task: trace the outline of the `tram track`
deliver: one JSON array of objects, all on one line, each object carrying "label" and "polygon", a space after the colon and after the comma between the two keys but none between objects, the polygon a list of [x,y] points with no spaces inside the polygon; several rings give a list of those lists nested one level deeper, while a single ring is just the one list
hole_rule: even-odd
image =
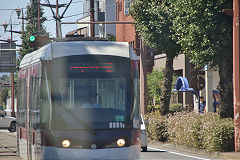
[{"label": "tram track", "polygon": [[4,132],[6,131],[0,131],[0,157],[3,156],[16,156],[17,154],[17,146],[13,144],[16,144],[16,133],[9,133],[8,131]]},{"label": "tram track", "polygon": [[0,132],[0,134],[10,137],[15,138],[16,140],[16,135],[11,134],[4,132]]},{"label": "tram track", "polygon": [[[17,151],[15,151],[9,148],[16,148],[16,146],[4,146],[4,145],[0,144],[0,153],[14,153],[14,154],[17,154]],[[7,150],[7,152],[5,151],[4,150]],[[3,151],[1,150],[4,149]],[[1,148],[3,148],[1,149]]]}]

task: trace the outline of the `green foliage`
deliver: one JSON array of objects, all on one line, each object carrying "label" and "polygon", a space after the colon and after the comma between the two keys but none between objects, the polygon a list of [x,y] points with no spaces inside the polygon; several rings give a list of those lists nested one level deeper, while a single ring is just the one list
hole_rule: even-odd
[{"label": "green foliage", "polygon": [[180,103],[172,103],[171,105],[170,103],[169,111],[174,112],[181,112],[183,109],[183,105]]},{"label": "green foliage", "polygon": [[216,116],[212,114],[207,114],[206,116],[205,114],[203,121],[206,122],[202,124],[202,128],[200,132],[201,135],[204,135],[202,139],[202,143],[203,147],[210,151],[233,151],[234,149],[234,127],[233,120],[230,118],[222,119],[218,116]]},{"label": "green foliage", "polygon": [[168,126],[169,140],[170,142],[175,144],[182,145],[190,147],[202,148],[201,141],[201,135],[199,135],[199,133],[201,126],[202,122],[200,116],[199,118],[199,114],[195,114],[194,112],[189,113],[187,112],[178,112],[173,115],[174,116],[169,116],[168,121]]},{"label": "green foliage", "polygon": [[116,41],[116,37],[115,36],[111,34],[107,34],[107,37],[106,37],[108,41]]},{"label": "green foliage", "polygon": [[38,49],[36,46],[32,46],[30,43],[29,38],[31,35],[42,35],[46,34],[45,26],[44,28],[43,26],[44,20],[42,14],[43,16],[43,10],[40,6],[40,18],[42,18],[40,25],[41,31],[41,33],[39,33],[38,26],[37,17],[38,19],[38,6],[37,4],[38,0],[33,0],[27,5],[27,9],[25,18],[28,19],[29,19],[28,24],[27,24],[24,32],[23,32],[21,37],[22,41],[22,47],[20,50],[20,57],[18,60],[18,64],[19,66],[20,62],[25,55],[34,51]]},{"label": "green foliage", "polygon": [[130,13],[131,15],[137,23],[136,24],[136,29],[139,34],[143,37],[144,41],[145,44],[153,48],[159,48],[160,50],[164,50],[167,54],[169,56],[174,57],[179,53],[180,49],[179,45],[177,45],[175,40],[173,40],[172,36],[173,34],[170,28],[172,25],[173,18],[172,9],[170,5],[170,1],[168,0],[153,0],[149,1],[143,0],[135,0],[131,8]]},{"label": "green foliage", "polygon": [[182,0],[177,1],[173,1],[171,5],[174,9],[174,14],[176,18],[174,18],[172,30],[174,30],[175,35],[174,37],[181,46],[184,53],[188,55],[193,63],[198,67],[203,67],[204,64],[208,64],[208,62],[212,62],[216,63],[223,54],[229,54],[231,59],[232,41],[232,18],[229,17],[221,12],[222,9],[227,8],[232,8],[232,2],[227,0],[208,1],[202,0],[194,0],[190,1]]},{"label": "green foliage", "polygon": [[10,81],[9,76],[5,74],[4,74],[0,77],[0,81],[3,83],[9,81]]},{"label": "green foliage", "polygon": [[8,97],[9,88],[5,88],[2,90],[1,99],[1,105],[4,106],[6,105],[6,101]]},{"label": "green foliage", "polygon": [[169,141],[171,143],[178,145],[182,145],[188,147],[193,147],[199,149],[204,149],[210,152],[219,151],[234,151],[234,124],[233,119],[229,118],[222,118],[217,114],[213,113],[209,113],[201,114],[193,112],[177,112],[173,115],[163,116],[158,112],[153,112],[148,114],[147,114],[145,118],[149,123],[147,126],[147,133],[149,138],[153,140],[165,141]]},{"label": "green foliage", "polygon": [[[163,69],[158,70],[154,69],[152,72],[147,75],[148,94],[148,111],[150,112],[158,110],[162,110],[162,108],[163,106],[159,104],[162,104],[161,99],[161,97],[163,93],[164,84],[164,80]],[[173,74],[173,78],[171,90],[172,89],[174,88],[175,82],[177,78],[175,74]],[[176,109],[170,109],[170,111],[177,110],[181,109],[180,108],[179,103],[178,108],[179,109],[175,108]],[[171,108],[171,105],[170,106]]]},{"label": "green foliage", "polygon": [[153,70],[152,73],[148,74],[147,77],[148,96],[149,101],[148,101],[152,106],[153,104],[153,100],[154,98],[156,102],[154,103],[159,104],[160,102],[159,103],[160,96],[162,92],[161,87],[162,89],[163,81],[164,79],[162,70],[158,71],[159,70]]},{"label": "green foliage", "polygon": [[221,119],[219,115],[212,113],[200,114],[192,112],[179,112],[172,116],[169,116],[168,121],[168,129],[169,141],[172,143],[182,145],[189,147],[193,147],[202,149],[206,149],[208,151],[234,151],[234,126],[233,119]]},{"label": "green foliage", "polygon": [[145,117],[145,120],[150,124],[146,125],[147,129],[146,131],[147,131],[148,138],[150,138],[152,140],[156,140],[165,142],[168,138],[167,128],[166,125],[166,121],[167,119],[164,115],[163,117],[159,111],[155,112],[153,112],[149,114]]},{"label": "green foliage", "polygon": [[232,8],[233,2],[234,1],[224,0],[209,1],[203,0],[193,0],[189,1],[185,0],[180,0],[176,1],[172,0],[171,6],[175,9],[173,11],[174,17],[172,29],[175,36],[173,37],[181,46],[183,51],[198,68],[202,67],[206,64],[210,64],[218,67],[220,76],[219,89],[221,93],[221,116],[226,117],[233,116],[232,101],[233,97],[232,84],[232,63],[233,59],[232,54],[232,17],[227,16],[226,14],[222,13],[222,9]]},{"label": "green foliage", "polygon": [[174,35],[173,30],[170,29],[173,24],[174,15],[173,13],[173,9],[170,4],[170,0],[149,0],[151,1],[143,0],[134,0],[131,8],[130,13],[136,22],[136,29],[138,33],[142,36],[144,44],[150,47],[154,48],[158,48],[159,51],[158,54],[161,54],[163,50],[166,54],[166,63],[164,73],[163,71],[164,78],[161,97],[160,96],[161,104],[160,110],[162,114],[167,114],[169,111],[169,104],[171,96],[171,88],[173,68],[173,61],[174,57],[178,54],[180,50],[180,45],[176,44],[176,40],[172,36]]}]

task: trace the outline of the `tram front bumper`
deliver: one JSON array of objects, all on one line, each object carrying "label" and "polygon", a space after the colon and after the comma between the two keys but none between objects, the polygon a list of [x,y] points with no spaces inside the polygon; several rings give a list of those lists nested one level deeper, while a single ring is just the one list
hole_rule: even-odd
[{"label": "tram front bumper", "polygon": [[116,148],[96,149],[79,149],[65,148],[47,147],[43,147],[42,150],[42,159],[47,160],[52,160],[56,159],[60,160],[64,160],[68,159],[69,160],[102,160],[135,160],[139,159],[140,150],[140,146],[138,145],[134,145],[129,147]]}]

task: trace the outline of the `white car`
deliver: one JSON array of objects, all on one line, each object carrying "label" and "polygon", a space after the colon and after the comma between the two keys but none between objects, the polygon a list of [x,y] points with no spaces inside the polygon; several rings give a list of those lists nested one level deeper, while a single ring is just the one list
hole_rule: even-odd
[{"label": "white car", "polygon": [[146,128],[144,120],[142,114],[140,115],[141,119],[141,147],[143,152],[146,152],[147,150],[147,139]]},{"label": "white car", "polygon": [[5,116],[5,115],[0,113],[0,129],[7,129],[11,132],[15,132],[16,130],[16,118],[12,117]]}]

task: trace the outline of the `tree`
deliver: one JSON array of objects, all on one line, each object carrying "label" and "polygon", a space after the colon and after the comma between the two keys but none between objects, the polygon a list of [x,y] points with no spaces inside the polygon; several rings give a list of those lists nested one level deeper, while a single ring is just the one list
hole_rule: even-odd
[{"label": "tree", "polygon": [[3,74],[0,78],[0,81],[3,82],[10,81],[10,79],[8,75],[7,74]]},{"label": "tree", "polygon": [[221,111],[220,113],[222,117],[228,117],[233,116],[233,103],[232,70],[232,18],[222,13],[222,9],[226,9],[232,8],[232,1],[226,0],[207,1],[205,0],[180,0],[176,1],[172,0],[171,5],[173,9],[175,18],[173,21],[173,25],[172,29],[175,35],[174,37],[181,46],[183,51],[186,55],[190,57],[191,61],[199,68],[203,67],[206,64],[211,64],[211,66],[217,66],[219,70],[220,80],[219,84],[219,88],[221,95]]},{"label": "tree", "polygon": [[110,41],[116,41],[116,36],[115,36],[111,34],[107,34],[106,37],[107,40]]},{"label": "tree", "polygon": [[174,17],[172,13],[173,11],[170,5],[170,0],[134,0],[130,13],[136,22],[136,29],[138,33],[142,36],[145,44],[150,47],[154,48],[158,48],[160,55],[163,50],[166,54],[166,63],[164,71],[163,70],[164,76],[164,83],[162,91],[162,94],[160,98],[161,104],[160,108],[163,115],[169,113],[169,106],[171,94],[171,89],[173,70],[173,61],[174,57],[178,54],[180,50],[180,46],[176,44],[176,42],[173,38],[174,33],[170,29],[172,25]]},{"label": "tree", "polygon": [[1,99],[1,105],[4,106],[6,105],[6,101],[8,97],[9,88],[5,88],[2,90]]},{"label": "tree", "polygon": [[156,100],[157,102],[158,105],[159,103],[160,97],[162,93],[162,89],[161,89],[163,85],[164,75],[163,77],[162,69],[161,71],[155,70],[154,70],[149,74],[147,76],[148,94],[148,104],[152,106],[154,105],[153,102],[153,100]]},{"label": "tree", "polygon": [[26,17],[25,17],[28,21],[28,23],[25,30],[22,34],[21,39],[22,37],[22,47],[20,51],[20,57],[18,63],[20,62],[23,57],[27,54],[32,52],[38,49],[36,46],[30,44],[32,43],[29,41],[29,37],[32,35],[37,36],[41,35],[45,35],[46,34],[46,30],[43,26],[44,21],[45,21],[43,17],[43,10],[40,6],[40,17],[41,21],[40,26],[41,33],[39,33],[38,28],[38,20],[37,22],[38,16],[38,0],[31,0],[31,3],[27,5]]}]

